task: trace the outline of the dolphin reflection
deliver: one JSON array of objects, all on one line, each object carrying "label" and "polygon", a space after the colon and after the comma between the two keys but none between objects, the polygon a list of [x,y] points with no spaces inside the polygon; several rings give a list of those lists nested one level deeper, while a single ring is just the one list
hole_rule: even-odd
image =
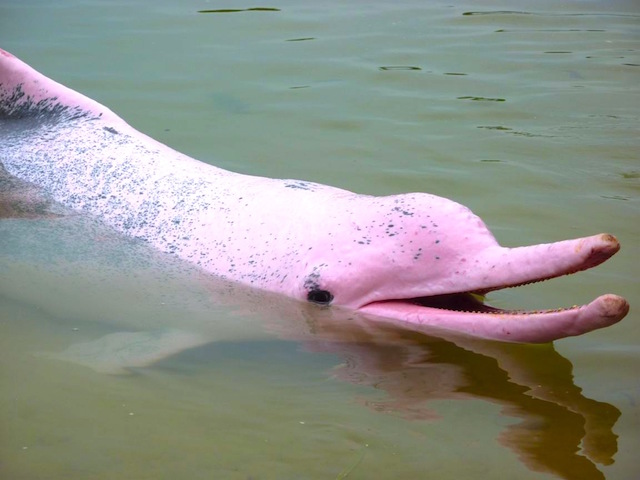
[{"label": "dolphin reflection", "polygon": [[382,401],[363,401],[372,409],[395,413],[411,419],[434,420],[438,416],[428,405],[434,400],[449,400],[482,399],[501,406],[503,415],[521,420],[505,427],[498,439],[501,444],[512,450],[530,470],[552,473],[567,479],[605,478],[595,464],[610,465],[617,450],[617,436],[612,429],[621,413],[615,406],[585,397],[574,382],[571,362],[557,352],[552,344],[536,345],[508,344],[460,337],[446,339],[398,328],[390,323],[355,327],[352,321],[351,338],[347,341],[308,340],[305,345],[311,350],[339,354],[346,361],[335,369],[335,375],[342,380],[383,390],[388,398]]}]

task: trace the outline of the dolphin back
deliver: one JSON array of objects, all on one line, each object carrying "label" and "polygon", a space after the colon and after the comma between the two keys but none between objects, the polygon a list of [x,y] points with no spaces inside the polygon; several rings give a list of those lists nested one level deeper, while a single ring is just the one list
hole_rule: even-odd
[{"label": "dolphin back", "polygon": [[182,219],[176,204],[184,197],[193,199],[183,201],[194,210],[203,210],[203,200],[196,192],[213,190],[211,178],[224,171],[189,158],[137,131],[105,106],[46,77],[6,51],[0,51],[0,165],[9,175],[39,187],[51,199],[73,210],[100,217],[104,222],[122,233],[147,241],[164,251],[172,252],[180,248],[173,239]]},{"label": "dolphin back", "polygon": [[58,83],[38,72],[8,52],[0,49],[0,121],[5,122],[9,119],[18,120],[32,119],[41,121],[53,118],[61,120],[71,120],[83,117],[90,118],[109,118],[113,120],[119,118],[106,107],[87,97]]}]

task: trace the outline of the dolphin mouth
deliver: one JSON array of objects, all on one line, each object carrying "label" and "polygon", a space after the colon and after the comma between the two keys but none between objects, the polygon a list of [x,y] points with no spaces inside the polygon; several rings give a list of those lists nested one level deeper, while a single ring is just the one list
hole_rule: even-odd
[{"label": "dolphin mouth", "polygon": [[[406,308],[415,307],[417,313],[425,314],[430,313],[476,316],[481,315],[500,315],[503,319],[507,317],[527,317],[556,314],[564,312],[576,311],[591,305],[575,305],[568,307],[561,307],[550,309],[538,309],[534,310],[522,309],[505,309],[492,306],[487,303],[484,294],[473,292],[456,293],[428,296],[398,300],[389,300],[371,303],[362,307],[361,310],[365,310],[375,308],[379,305],[388,305],[407,304]],[[628,310],[628,304],[624,298],[608,293],[606,297],[616,297],[623,300]]]},{"label": "dolphin mouth", "polygon": [[463,282],[467,283],[465,291],[451,292],[443,289],[428,295],[394,299],[381,299],[361,306],[358,310],[364,314],[400,320],[421,329],[440,329],[492,340],[526,343],[545,343],[561,338],[578,335],[615,324],[627,315],[630,306],[623,297],[612,294],[603,295],[584,305],[544,310],[506,309],[497,308],[485,303],[485,296],[488,292],[539,282],[589,269],[605,261],[619,250],[619,243],[612,235],[602,234],[590,237],[547,244],[509,249],[500,247],[490,254],[492,261],[489,270],[495,273],[491,276],[482,271],[468,272]]},{"label": "dolphin mouth", "polygon": [[[511,316],[515,317],[519,316],[524,317],[558,314],[565,312],[569,313],[575,311],[588,307],[588,305],[575,305],[568,307],[561,307],[550,309],[538,309],[534,310],[520,309],[504,309],[492,306],[487,303],[484,295],[479,293],[471,292],[447,294],[409,299],[403,301],[408,303],[426,309],[435,310],[457,314],[467,314],[471,315],[486,314],[501,315],[502,317]],[[610,303],[613,297],[617,297],[623,301],[625,305],[617,305],[615,310],[620,310],[620,307],[625,307],[625,316],[628,310],[628,304],[624,298],[611,294],[607,294]]]}]

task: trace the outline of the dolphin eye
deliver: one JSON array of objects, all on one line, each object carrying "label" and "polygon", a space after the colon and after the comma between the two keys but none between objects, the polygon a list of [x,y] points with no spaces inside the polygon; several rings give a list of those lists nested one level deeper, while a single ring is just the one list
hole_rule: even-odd
[{"label": "dolphin eye", "polygon": [[307,300],[310,302],[322,305],[329,305],[334,298],[332,294],[326,290],[314,289],[310,290],[307,296]]}]

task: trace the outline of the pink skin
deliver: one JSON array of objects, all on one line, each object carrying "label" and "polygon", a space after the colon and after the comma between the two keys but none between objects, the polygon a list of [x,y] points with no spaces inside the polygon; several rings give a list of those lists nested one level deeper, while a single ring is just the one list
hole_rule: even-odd
[{"label": "pink skin", "polygon": [[520,342],[546,342],[612,325],[625,317],[629,307],[625,299],[609,293],[584,306],[544,312],[502,311],[484,305],[466,292],[482,295],[493,290],[547,279],[595,267],[617,252],[620,246],[614,236],[603,234],[585,238],[519,248],[502,248],[481,220],[463,205],[422,192],[378,198],[304,181],[271,179],[237,174],[194,160],[136,131],[106,107],[47,78],[7,52],[0,50],[0,159],[8,173],[38,185],[55,200],[71,208],[94,215],[122,233],[136,237],[224,278],[314,303],[338,305],[370,315],[405,324],[410,328],[433,327],[483,338]]}]

